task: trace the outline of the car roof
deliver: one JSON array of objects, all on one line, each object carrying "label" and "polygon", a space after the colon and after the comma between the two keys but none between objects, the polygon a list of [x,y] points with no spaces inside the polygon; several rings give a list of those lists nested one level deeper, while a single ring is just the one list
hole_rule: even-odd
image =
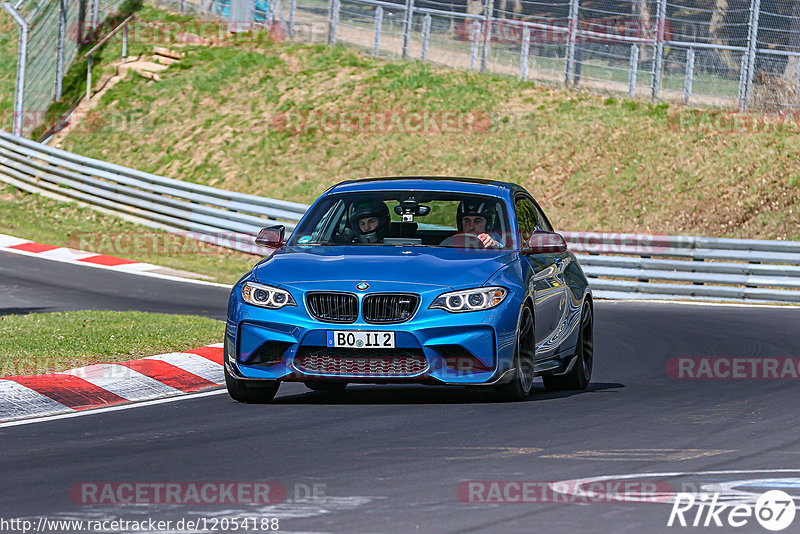
[{"label": "car roof", "polygon": [[462,177],[440,176],[390,176],[388,177],[376,177],[343,181],[330,189],[328,193],[360,192],[398,190],[417,190],[486,194],[497,196],[501,189],[513,190],[521,187],[512,183],[496,180]]}]

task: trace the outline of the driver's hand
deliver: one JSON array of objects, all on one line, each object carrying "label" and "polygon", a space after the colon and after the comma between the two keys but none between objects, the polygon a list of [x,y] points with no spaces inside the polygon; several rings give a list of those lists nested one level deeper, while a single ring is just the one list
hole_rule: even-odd
[{"label": "driver's hand", "polygon": [[478,234],[478,239],[482,242],[485,248],[499,248],[499,243],[486,233]]}]

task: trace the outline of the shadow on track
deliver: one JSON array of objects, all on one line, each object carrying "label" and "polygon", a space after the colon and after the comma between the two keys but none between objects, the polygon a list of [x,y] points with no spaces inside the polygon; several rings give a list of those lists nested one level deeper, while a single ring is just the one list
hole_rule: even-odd
[{"label": "shadow on track", "polygon": [[0,316],[17,315],[26,315],[32,313],[49,311],[52,308],[48,307],[6,307],[4,308],[0,308]]},{"label": "shadow on track", "polygon": [[[483,391],[476,389],[449,387],[423,386],[397,386],[351,385],[345,391],[335,392],[309,391],[304,393],[275,398],[271,404],[347,405],[436,404],[505,403],[496,398],[492,390]],[[623,388],[625,384],[615,383],[591,383],[586,391],[572,391],[550,392],[541,387],[535,386],[527,402],[533,402]]]}]

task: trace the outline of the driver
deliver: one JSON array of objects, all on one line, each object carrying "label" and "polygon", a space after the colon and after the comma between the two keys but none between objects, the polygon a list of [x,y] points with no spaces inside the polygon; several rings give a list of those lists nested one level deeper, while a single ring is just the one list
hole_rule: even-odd
[{"label": "driver", "polygon": [[388,208],[385,203],[379,200],[368,200],[366,201],[356,202],[351,205],[348,220],[349,227],[355,234],[354,242],[365,243],[381,243],[390,223],[390,217]]},{"label": "driver", "polygon": [[494,207],[490,203],[483,201],[463,201],[459,203],[457,211],[457,225],[460,233],[471,234],[475,234],[485,248],[501,248],[501,237],[494,231],[497,224],[497,213]]}]

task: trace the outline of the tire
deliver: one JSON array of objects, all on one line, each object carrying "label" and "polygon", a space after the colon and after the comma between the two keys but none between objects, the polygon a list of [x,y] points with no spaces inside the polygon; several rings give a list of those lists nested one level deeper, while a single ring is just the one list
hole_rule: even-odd
[{"label": "tire", "polygon": [[303,383],[307,388],[314,391],[329,392],[337,392],[344,391],[347,386],[347,382],[325,381],[307,381]]},{"label": "tire", "polygon": [[578,358],[573,368],[568,374],[560,375],[542,376],[546,389],[553,391],[574,390],[585,390],[591,379],[593,363],[593,312],[591,306],[587,301],[583,307],[576,351]]},{"label": "tire", "polygon": [[515,373],[512,381],[497,388],[497,395],[500,400],[514,402],[526,400],[530,394],[532,386],[535,357],[535,344],[533,315],[529,306],[525,306],[521,314],[514,358]]},{"label": "tire", "polygon": [[238,379],[231,375],[226,366],[224,372],[226,387],[229,395],[233,400],[243,403],[268,403],[275,397],[280,385],[280,381],[264,381],[257,384],[248,383],[249,381]]}]

